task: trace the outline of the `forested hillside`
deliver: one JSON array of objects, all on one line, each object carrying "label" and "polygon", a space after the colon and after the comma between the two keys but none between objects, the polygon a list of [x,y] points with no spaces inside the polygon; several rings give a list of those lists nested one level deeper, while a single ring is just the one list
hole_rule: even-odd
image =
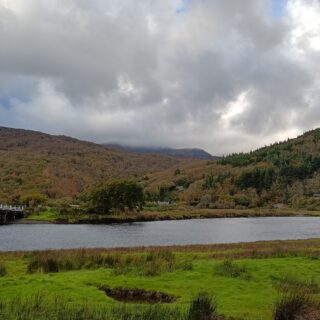
[{"label": "forested hillside", "polygon": [[116,178],[133,180],[142,186],[147,201],[161,201],[202,208],[234,208],[277,207],[288,206],[320,211],[320,129],[308,132],[297,138],[278,143],[247,153],[232,154],[217,161],[185,159],[146,154],[139,154],[111,148],[62,136],[53,136],[37,132],[4,128],[0,128],[0,202],[21,203],[30,202],[30,199],[40,199],[46,202],[75,201],[81,202],[85,197],[97,184],[106,183]]},{"label": "forested hillside", "polygon": [[[175,194],[179,199],[185,203],[201,207],[220,208],[255,207],[274,207],[290,206],[311,209],[320,209],[320,128],[306,133],[297,138],[278,143],[247,153],[233,154],[225,157],[218,161],[207,162],[202,168],[192,166],[188,167],[167,179],[167,190],[177,189],[178,185],[184,190]],[[167,175],[154,174],[152,180],[155,185]]]},{"label": "forested hillside", "polygon": [[141,155],[120,150],[113,149],[92,143],[86,142],[63,136],[54,136],[32,131],[4,128],[0,128],[0,202],[22,202],[31,197],[53,199],[72,198],[89,189],[97,183],[107,181],[114,178],[139,178],[149,173],[179,166],[181,160],[175,158],[152,155]]}]

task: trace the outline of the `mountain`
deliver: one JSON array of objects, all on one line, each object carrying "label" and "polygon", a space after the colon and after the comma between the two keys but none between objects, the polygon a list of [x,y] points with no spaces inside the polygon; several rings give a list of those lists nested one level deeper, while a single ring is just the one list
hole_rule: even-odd
[{"label": "mountain", "polygon": [[26,202],[26,199],[46,198],[49,202],[64,203],[72,198],[82,199],[82,194],[87,193],[97,184],[118,178],[129,178],[134,179],[141,184],[148,200],[172,201],[187,206],[195,206],[199,208],[250,208],[284,206],[314,210],[320,210],[320,129],[309,131],[296,138],[261,148],[252,152],[233,154],[222,158],[217,161],[180,158],[155,154],[133,152],[114,146],[106,146],[62,136],[54,136],[38,132],[0,127],[0,202]]},{"label": "mountain", "polygon": [[94,143],[82,141],[64,136],[55,136],[33,131],[0,127],[0,203],[25,197],[35,194],[39,194],[51,199],[61,199],[67,197],[73,197],[91,188],[94,184],[116,178],[142,177],[150,173],[171,168],[173,170],[181,165],[185,160],[157,155],[139,154],[113,148],[109,148]]},{"label": "mountain", "polygon": [[106,146],[137,153],[144,154],[156,154],[181,158],[201,159],[204,160],[216,160],[220,157],[213,156],[209,153],[202,149],[198,148],[181,148],[177,149],[175,148],[153,147],[146,147],[140,146],[142,147],[127,146],[115,144],[103,144]]},{"label": "mountain", "polygon": [[238,208],[249,207],[253,208],[260,207],[280,207],[285,206],[315,210],[320,210],[320,128],[305,133],[297,138],[277,143],[246,153],[232,154],[222,158],[218,161],[213,161],[201,166],[189,165],[180,170],[178,176],[167,170],[151,175],[147,189],[151,194],[156,192],[156,187],[159,183],[166,188],[168,196],[171,190],[180,189],[176,195],[180,202],[202,208]]}]

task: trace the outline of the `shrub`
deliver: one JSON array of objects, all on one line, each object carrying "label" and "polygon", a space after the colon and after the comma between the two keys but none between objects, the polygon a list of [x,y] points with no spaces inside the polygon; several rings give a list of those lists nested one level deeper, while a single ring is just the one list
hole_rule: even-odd
[{"label": "shrub", "polygon": [[276,303],[274,308],[273,317],[274,320],[294,320],[303,310],[309,303],[310,305],[310,301],[307,295],[299,292],[292,292],[294,293],[287,294],[280,297]]},{"label": "shrub", "polygon": [[117,209],[123,211],[127,208],[132,211],[137,209],[141,211],[144,201],[144,196],[142,187],[136,183],[132,181],[115,181],[101,188],[94,190],[90,196],[91,205],[94,212],[102,214],[106,214],[110,212],[111,209]]},{"label": "shrub", "polygon": [[200,292],[191,302],[187,318],[189,320],[208,320],[213,319],[217,317],[217,304],[215,299],[210,295],[206,292]]}]

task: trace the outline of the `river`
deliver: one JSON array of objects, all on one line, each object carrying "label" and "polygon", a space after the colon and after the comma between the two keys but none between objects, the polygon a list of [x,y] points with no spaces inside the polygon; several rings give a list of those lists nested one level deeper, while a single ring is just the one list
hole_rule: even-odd
[{"label": "river", "polygon": [[149,222],[103,225],[70,225],[48,224],[16,224],[0,226],[0,251],[36,250],[68,248],[119,247],[200,244],[230,243],[239,242],[250,242],[264,240],[278,240],[320,238],[320,217],[268,217],[264,218],[228,218]]}]

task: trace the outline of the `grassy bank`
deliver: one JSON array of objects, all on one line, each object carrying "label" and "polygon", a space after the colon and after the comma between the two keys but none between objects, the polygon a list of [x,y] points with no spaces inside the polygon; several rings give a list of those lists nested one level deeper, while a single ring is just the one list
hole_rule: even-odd
[{"label": "grassy bank", "polygon": [[30,215],[22,222],[27,223],[35,223],[39,222],[54,223],[114,223],[130,222],[149,221],[172,220],[192,219],[211,218],[221,218],[252,217],[268,217],[311,216],[320,217],[320,211],[313,211],[293,209],[266,209],[262,208],[250,209],[197,209],[190,207],[179,206],[181,207],[172,206],[167,208],[156,207],[152,208],[147,208],[143,211],[138,213],[122,213],[106,215],[88,214],[82,214],[76,213],[68,215],[60,215],[57,210],[52,209],[44,210]]},{"label": "grassy bank", "polygon": [[[218,315],[239,319],[272,319],[275,306],[279,299],[293,292],[303,293],[314,304],[320,303],[320,239],[315,240],[258,242],[259,243],[158,248],[104,249],[70,250],[34,252],[0,253],[0,264],[2,272],[0,276],[0,315],[13,313],[13,310],[26,309],[31,313],[36,311],[42,315],[52,314],[50,319],[93,319],[189,319],[190,303],[199,292],[206,292],[214,299]],[[171,298],[168,303],[155,304],[143,303],[145,299],[161,297],[160,293]],[[140,295],[138,303],[124,303],[135,297],[137,291]],[[52,315],[65,314],[67,309],[70,318],[53,317]],[[87,313],[87,318],[79,316]],[[29,318],[15,318],[11,319],[31,319]],[[39,317],[33,319],[46,319]]]}]

